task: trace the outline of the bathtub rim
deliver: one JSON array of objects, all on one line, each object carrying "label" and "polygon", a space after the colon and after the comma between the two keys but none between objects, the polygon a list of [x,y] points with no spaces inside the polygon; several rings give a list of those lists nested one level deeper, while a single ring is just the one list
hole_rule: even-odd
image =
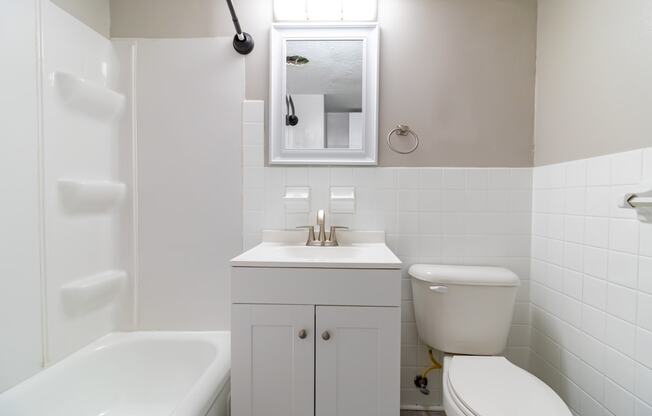
[{"label": "bathtub rim", "polygon": [[29,394],[31,389],[38,392],[38,385],[44,377],[56,377],[57,373],[65,372],[67,367],[102,349],[119,344],[136,342],[140,340],[172,340],[183,341],[194,340],[205,341],[215,346],[217,351],[215,357],[194,382],[188,391],[181,397],[169,416],[205,416],[230,379],[230,363],[231,359],[230,340],[231,331],[127,331],[125,332],[113,332],[105,335],[64,358],[46,367],[33,376],[25,380],[0,394],[0,405],[3,401],[20,400],[21,394]]}]

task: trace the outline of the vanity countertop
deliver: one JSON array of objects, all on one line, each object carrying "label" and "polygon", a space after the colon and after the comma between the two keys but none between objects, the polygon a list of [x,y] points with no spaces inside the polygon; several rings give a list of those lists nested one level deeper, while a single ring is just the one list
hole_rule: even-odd
[{"label": "vanity countertop", "polygon": [[401,269],[401,260],[385,245],[385,237],[383,232],[370,232],[344,231],[338,232],[338,238],[340,245],[336,247],[306,246],[305,241],[308,233],[301,231],[264,231],[262,243],[236,257],[231,260],[231,266],[236,267],[300,268],[332,268],[355,269]]}]

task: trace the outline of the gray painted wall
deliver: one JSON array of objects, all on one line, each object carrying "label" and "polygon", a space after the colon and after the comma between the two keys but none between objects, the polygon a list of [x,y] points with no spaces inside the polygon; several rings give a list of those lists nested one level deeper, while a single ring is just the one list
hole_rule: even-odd
[{"label": "gray painted wall", "polygon": [[110,0],[50,0],[55,4],[75,17],[99,33],[106,37],[110,37]]},{"label": "gray painted wall", "polygon": [[645,147],[652,145],[652,32],[651,28],[652,4],[651,0],[539,0],[538,28],[536,118],[535,141],[535,164],[540,165],[601,155]]},{"label": "gray painted wall", "polygon": [[[379,23],[381,27],[380,164],[386,166],[527,166],[532,165],[536,31],[536,0],[379,0]],[[233,30],[225,0],[111,0],[111,34],[115,37],[177,37],[232,36]],[[246,60],[246,94],[248,99],[267,99],[268,91],[269,30],[272,23],[272,0],[237,0],[235,4],[244,28],[254,36],[257,48]],[[416,153],[405,156],[393,153],[386,147],[385,134],[398,122],[407,123],[422,137],[422,145]]]},{"label": "gray painted wall", "polygon": [[[617,0],[539,0],[537,20],[536,0],[379,0],[379,22],[381,26],[381,48],[380,163],[385,166],[521,166],[539,165],[617,152],[652,145],[652,77],[652,35],[647,17],[652,15],[652,3],[648,0],[628,0],[627,4]],[[233,30],[224,0],[110,0],[112,37],[181,37],[232,36]],[[267,100],[269,28],[272,22],[272,0],[237,0],[236,4],[244,27],[255,36],[257,46],[246,62],[246,93],[248,98]],[[102,34],[109,34],[108,0],[52,0]],[[401,156],[388,151],[384,134],[397,122],[409,123],[422,137],[422,146],[416,154]],[[535,51],[536,55],[536,118],[534,114]]]},{"label": "gray painted wall", "polygon": [[[379,0],[379,22],[381,26],[380,100],[381,164],[393,166],[530,166],[533,158],[532,145],[536,36],[536,2],[532,0]],[[406,157],[389,151],[386,146],[384,134],[399,122],[408,123],[422,138],[422,147],[413,155]]]}]

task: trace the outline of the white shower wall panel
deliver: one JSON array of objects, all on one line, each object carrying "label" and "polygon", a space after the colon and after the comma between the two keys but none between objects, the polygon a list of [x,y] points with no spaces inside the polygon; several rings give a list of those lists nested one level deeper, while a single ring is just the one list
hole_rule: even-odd
[{"label": "white shower wall panel", "polygon": [[4,196],[0,207],[0,392],[35,373],[40,369],[42,362],[40,277],[39,262],[39,225],[37,89],[36,1],[22,1],[0,0],[0,48],[4,61],[11,64],[0,67],[0,193]]},{"label": "white shower wall panel", "polygon": [[208,330],[229,329],[229,259],[238,254],[241,247],[241,103],[244,97],[244,58],[235,52],[230,38],[203,38],[199,39],[163,39],[137,40],[136,93],[138,126],[139,264],[139,292],[138,301],[140,328],[147,329]]},{"label": "white shower wall panel", "polygon": [[127,328],[129,323],[123,308],[130,308],[131,298],[128,290],[124,291],[113,301],[82,313],[70,310],[62,302],[60,291],[62,285],[81,278],[108,270],[129,268],[125,259],[121,259],[120,246],[129,242],[120,242],[120,226],[129,214],[128,204],[107,213],[70,213],[62,203],[56,182],[61,178],[102,181],[124,179],[119,172],[120,168],[119,124],[126,122],[122,115],[100,117],[84,108],[72,106],[63,99],[52,78],[55,71],[64,72],[107,87],[115,87],[121,83],[115,79],[121,72],[115,70],[119,62],[111,42],[48,1],[42,3],[43,57],[43,94],[45,237],[45,253],[47,308],[47,361],[56,361],[110,331]]}]

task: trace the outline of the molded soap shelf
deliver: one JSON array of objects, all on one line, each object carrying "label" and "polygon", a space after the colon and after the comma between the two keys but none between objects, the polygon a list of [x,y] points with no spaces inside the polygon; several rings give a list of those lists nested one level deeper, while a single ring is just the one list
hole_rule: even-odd
[{"label": "molded soap shelf", "polygon": [[68,310],[75,311],[81,311],[100,307],[108,303],[115,298],[125,285],[127,280],[127,275],[126,271],[120,270],[111,270],[83,278],[69,283],[61,287],[61,293],[64,305]]},{"label": "molded soap shelf", "polygon": [[108,211],[121,203],[126,193],[126,186],[124,183],[107,181],[84,181],[68,179],[58,179],[58,186],[61,198],[65,208],[74,213],[91,213],[104,212]]},{"label": "molded soap shelf", "polygon": [[76,76],[65,72],[57,71],[53,73],[53,84],[58,90],[62,98],[72,107],[97,117],[106,118],[111,118],[121,111],[124,106],[125,100],[125,96],[102,85]]}]

